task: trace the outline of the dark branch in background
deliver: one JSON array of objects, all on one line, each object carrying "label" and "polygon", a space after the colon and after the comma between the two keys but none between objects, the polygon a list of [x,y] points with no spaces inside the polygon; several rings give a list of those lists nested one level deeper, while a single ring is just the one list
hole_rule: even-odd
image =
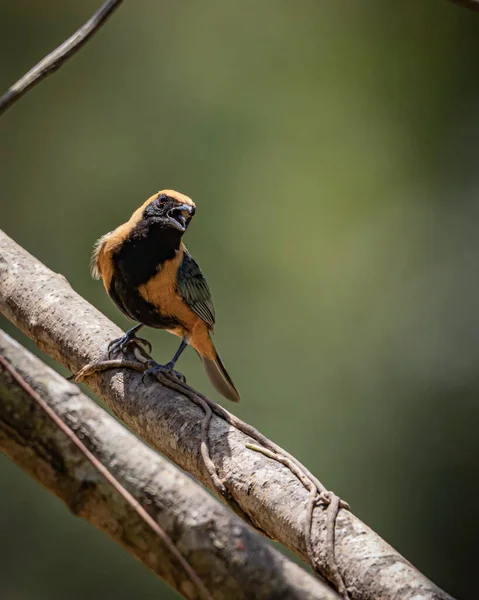
[{"label": "dark branch in background", "polygon": [[103,477],[107,480],[124,499],[160,538],[167,548],[180,564],[198,590],[201,598],[208,600],[214,600],[196,573],[178,550],[171,539],[166,533],[133,496],[129,493],[94,455],[90,452],[79,438],[63,422],[50,407],[4,357],[0,354],[0,368],[8,372],[12,378],[24,391],[48,416],[55,424],[70,440]]},{"label": "dark branch in background", "polygon": [[[66,503],[73,513],[88,520],[121,544],[188,599],[216,598],[234,600],[283,598],[289,600],[334,600],[338,597],[332,590],[286,558],[189,477],[144,444],[79,390],[0,330],[0,450]],[[164,541],[158,537],[159,526],[172,541],[165,546]],[[192,568],[197,573],[196,586],[192,582]],[[203,595],[197,590],[203,586]]]},{"label": "dark branch in background", "polygon": [[[22,96],[38,83],[58,69],[86,43],[102,26],[119,6],[123,0],[108,0],[87,22],[62,44],[43,59],[14,84],[9,89],[0,99],[0,116]],[[455,4],[468,8],[474,11],[479,11],[479,0],[449,0]]]},{"label": "dark branch in background", "polygon": [[101,27],[119,6],[123,0],[108,0],[90,19],[69,38],[53,51],[44,58],[13,85],[9,89],[0,99],[0,116],[21,97],[38,83],[61,67],[63,63],[76,53]]},{"label": "dark branch in background", "polygon": [[[329,572],[328,509],[314,510],[311,526],[311,535],[305,535],[305,527],[310,509],[310,490],[281,461],[288,457],[294,465],[297,461],[264,436],[209,400],[212,413],[208,431],[208,451],[219,478],[231,497],[256,527],[292,550],[319,570],[322,576],[334,582],[334,574]],[[0,311],[37,343],[39,347],[73,373],[104,356],[108,342],[120,335],[121,330],[75,293],[63,276],[53,273],[0,231]],[[177,391],[171,389],[176,382],[169,382],[168,387],[156,382],[146,386],[141,383],[141,375],[130,369],[111,369],[88,377],[88,384],[121,419],[147,442],[216,492],[201,453],[203,408],[193,403],[187,387]],[[405,559],[347,510],[340,510],[336,520],[334,549],[337,566],[351,598],[357,600],[410,598],[415,595],[424,599],[444,600],[450,597],[421,574]],[[247,444],[266,448],[282,458],[273,460],[260,451],[248,449]],[[243,432],[244,427],[250,428],[251,435]],[[301,473],[309,474],[305,468],[301,466]]]},{"label": "dark branch in background", "polygon": [[479,11],[479,0],[449,0],[452,2],[457,5],[467,8],[474,11]]}]

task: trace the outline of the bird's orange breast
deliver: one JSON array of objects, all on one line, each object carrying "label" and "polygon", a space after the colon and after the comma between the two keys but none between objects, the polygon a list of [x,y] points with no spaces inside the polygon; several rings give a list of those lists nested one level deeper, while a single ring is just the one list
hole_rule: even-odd
[{"label": "bird's orange breast", "polygon": [[214,350],[206,324],[185,302],[178,293],[177,286],[177,273],[183,259],[183,248],[180,248],[173,259],[164,262],[157,274],[152,277],[148,282],[139,286],[138,291],[142,298],[151,304],[165,317],[172,317],[180,322],[182,326],[172,329],[168,329],[169,332],[182,337],[186,337],[191,345],[202,355],[214,359]]}]

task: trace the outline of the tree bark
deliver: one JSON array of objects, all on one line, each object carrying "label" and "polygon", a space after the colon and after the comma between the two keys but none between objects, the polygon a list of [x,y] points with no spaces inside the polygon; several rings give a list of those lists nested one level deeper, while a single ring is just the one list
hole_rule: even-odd
[{"label": "tree bark", "polygon": [[[166,532],[215,599],[272,599],[333,600],[338,597],[331,589],[275,550],[268,542],[186,475],[143,443],[78,389],[0,330],[0,353],[33,388],[48,405],[128,491],[135,496]],[[180,564],[156,534],[123,497],[118,493],[27,392],[19,386],[0,365],[0,450],[62,500],[74,514],[85,519],[109,535],[187,598],[201,598],[196,587]]]},{"label": "tree bark", "polygon": [[[0,231],[0,311],[36,342],[39,347],[75,374],[85,365],[104,355],[108,342],[122,334],[121,330],[74,292],[63,276],[53,273]],[[247,447],[253,440],[214,414],[210,426],[210,454],[221,479],[237,504],[257,527],[292,550],[305,560],[310,560],[304,526],[307,517],[308,491],[287,467]],[[144,440],[215,491],[200,452],[202,410],[183,395],[158,383],[143,386],[140,374],[121,369],[105,372],[88,377],[87,383],[119,417]],[[404,558],[350,512],[341,509],[335,525],[335,552],[337,565],[351,597],[358,600],[383,599],[444,599],[451,598],[419,572]],[[325,578],[331,578],[327,560],[327,519],[325,510],[318,508],[314,512],[311,531],[311,544],[316,566]]]}]

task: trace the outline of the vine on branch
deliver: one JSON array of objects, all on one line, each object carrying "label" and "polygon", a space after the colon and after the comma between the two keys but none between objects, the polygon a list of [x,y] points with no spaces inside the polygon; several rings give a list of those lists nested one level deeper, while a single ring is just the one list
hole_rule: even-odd
[{"label": "vine on branch", "polygon": [[[288,468],[309,492],[308,502],[304,527],[304,536],[309,560],[317,575],[321,576],[318,561],[312,544],[312,525],[315,506],[322,505],[327,507],[326,540],[326,562],[325,569],[330,579],[345,600],[349,600],[349,595],[335,557],[335,524],[340,508],[349,509],[349,504],[330,491],[295,458],[254,428],[237,417],[172,374],[159,372],[156,377],[160,383],[186,396],[204,411],[201,430],[200,452],[211,481],[217,492],[238,515],[251,525],[267,535],[262,529],[251,520],[234,499],[219,476],[217,469],[210,455],[209,428],[213,412],[229,424],[235,427],[260,444],[245,444],[248,449],[258,452]],[[130,368],[138,372],[144,372],[151,358],[140,345],[136,344],[133,351],[137,361],[125,359],[101,360],[88,364],[80,370],[74,378],[77,383],[96,373],[111,369]]]}]

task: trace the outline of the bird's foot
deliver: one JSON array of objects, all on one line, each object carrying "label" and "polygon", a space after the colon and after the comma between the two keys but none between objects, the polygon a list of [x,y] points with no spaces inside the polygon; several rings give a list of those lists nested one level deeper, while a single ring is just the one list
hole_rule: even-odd
[{"label": "bird's foot", "polygon": [[173,376],[181,381],[181,382],[186,383],[186,379],[184,375],[178,371],[174,370],[175,363],[171,361],[163,365],[157,363],[153,361],[149,361],[147,364],[148,367],[143,374],[142,378],[142,382],[146,384],[145,380],[147,377],[151,377],[156,378],[157,374],[162,373],[168,374]]},{"label": "bird's foot", "polygon": [[128,332],[123,336],[113,340],[109,343],[108,348],[108,355],[110,359],[113,354],[119,351],[125,353],[130,345],[139,344],[143,345],[150,354],[152,350],[151,343],[147,340],[143,338],[137,337],[134,332]]}]

